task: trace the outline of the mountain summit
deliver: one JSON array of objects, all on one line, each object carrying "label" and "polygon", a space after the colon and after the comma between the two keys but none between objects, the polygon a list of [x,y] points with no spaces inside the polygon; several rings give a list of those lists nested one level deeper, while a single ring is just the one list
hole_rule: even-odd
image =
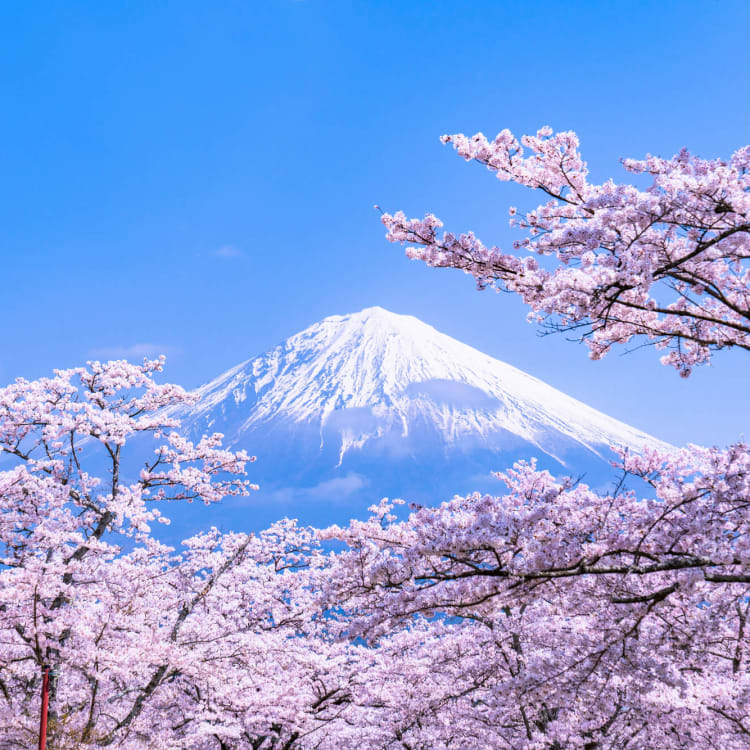
[{"label": "mountain summit", "polygon": [[175,412],[191,435],[222,431],[229,446],[246,449],[259,457],[251,473],[266,496],[294,504],[299,501],[347,502],[356,495],[369,504],[385,493],[422,501],[428,493],[434,501],[474,489],[499,489],[490,472],[508,467],[515,459],[533,457],[554,472],[606,479],[612,478],[610,444],[639,449],[658,440],[593,409],[513,367],[449,337],[414,317],[372,307],[354,314],[331,316],[292,336],[263,355],[245,361],[197,390],[198,403]]},{"label": "mountain summit", "polygon": [[[412,316],[394,314],[377,306],[353,314],[328,317],[297,334],[263,355],[241,363],[198,390],[199,403],[181,416],[186,424],[199,429],[224,432],[230,445],[237,445],[259,429],[316,431],[315,449],[336,449],[339,465],[350,452],[376,448],[383,441],[402,454],[405,445],[430,433],[446,448],[468,442],[489,447],[524,442],[565,464],[566,449],[576,445],[598,455],[612,443],[637,449],[657,440],[597,411],[513,367],[449,337]],[[417,444],[408,448],[420,452]]]}]

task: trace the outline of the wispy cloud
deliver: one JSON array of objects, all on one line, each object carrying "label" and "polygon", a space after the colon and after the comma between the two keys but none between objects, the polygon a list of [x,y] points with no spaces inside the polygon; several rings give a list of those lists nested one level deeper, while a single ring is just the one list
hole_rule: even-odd
[{"label": "wispy cloud", "polygon": [[217,257],[228,259],[243,257],[244,253],[241,249],[234,245],[228,244],[229,245],[224,245],[215,250],[213,254]]},{"label": "wispy cloud", "polygon": [[115,346],[95,348],[89,351],[89,356],[98,359],[117,359],[140,360],[144,358],[155,358],[162,354],[166,355],[175,354],[179,351],[174,347],[161,344],[145,343],[137,343],[130,346]]},{"label": "wispy cloud", "polygon": [[314,501],[324,501],[329,504],[345,502],[369,485],[368,479],[360,474],[350,472],[343,476],[324,480],[312,486],[304,487],[283,487],[267,488],[261,483],[261,499],[281,505],[292,505]]},{"label": "wispy cloud", "polygon": [[323,481],[312,487],[307,489],[309,495],[314,498],[330,500],[333,497],[347,497],[368,485],[367,479],[361,475],[352,472],[342,477],[338,477]]}]

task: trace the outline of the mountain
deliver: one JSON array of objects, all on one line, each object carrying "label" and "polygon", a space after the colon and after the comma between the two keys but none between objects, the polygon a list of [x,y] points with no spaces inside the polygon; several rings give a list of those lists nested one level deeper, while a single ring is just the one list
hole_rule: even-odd
[{"label": "mountain", "polygon": [[197,390],[198,404],[172,410],[194,439],[207,432],[224,432],[227,444],[259,456],[249,473],[262,489],[246,505],[266,521],[290,514],[309,522],[325,522],[362,514],[365,507],[385,495],[432,503],[472,490],[501,491],[491,471],[503,469],[519,458],[537,457],[540,465],[558,474],[581,475],[591,484],[613,480],[610,445],[615,444],[638,450],[648,444],[664,445],[647,434],[603,414],[511,366],[443,334],[418,319],[373,307],[351,315],[331,316],[294,335],[265,354],[243,362]]}]

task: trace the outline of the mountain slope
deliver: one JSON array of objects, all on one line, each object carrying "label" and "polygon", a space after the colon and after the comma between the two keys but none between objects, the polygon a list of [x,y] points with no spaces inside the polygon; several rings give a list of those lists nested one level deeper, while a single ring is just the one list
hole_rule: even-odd
[{"label": "mountain slope", "polygon": [[265,354],[242,363],[197,390],[198,404],[175,412],[193,436],[216,431],[225,433],[227,444],[244,448],[260,457],[252,476],[263,485],[265,497],[287,502],[342,501],[355,496],[370,502],[383,494],[398,494],[414,500],[416,495],[441,493],[437,500],[457,492],[491,487],[490,471],[503,468],[516,458],[538,456],[541,464],[558,473],[582,474],[601,480],[611,477],[609,444],[639,449],[645,444],[660,444],[654,438],[595,410],[511,366],[490,357],[439,332],[414,317],[394,314],[377,307],[349,315],[329,317],[293,336]]}]

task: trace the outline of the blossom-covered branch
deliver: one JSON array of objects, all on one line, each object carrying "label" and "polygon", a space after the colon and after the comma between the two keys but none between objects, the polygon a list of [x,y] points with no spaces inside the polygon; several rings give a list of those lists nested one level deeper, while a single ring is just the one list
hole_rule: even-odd
[{"label": "blossom-covered branch", "polygon": [[[629,173],[648,175],[652,182],[645,188],[613,182],[591,184],[576,134],[543,128],[535,135],[517,139],[506,129],[490,140],[480,133],[469,138],[461,134],[444,136],[443,143],[452,143],[461,157],[481,163],[500,179],[545,192],[549,200],[521,216],[511,207],[511,225],[525,233],[510,254],[484,244],[472,234],[438,233],[443,223],[430,213],[423,219],[408,219],[402,212],[382,215],[389,240],[410,245],[407,254],[432,266],[458,268],[474,276],[480,287],[492,286],[518,293],[533,310],[532,318],[553,327],[577,331],[588,344],[592,358],[602,357],[611,347],[641,337],[670,352],[662,359],[686,376],[694,366],[709,361],[711,351],[732,347],[750,349],[750,167],[750,146],[738,150],[728,161],[699,159],[684,150],[672,158],[625,159],[622,164]],[[553,263],[536,260],[535,255],[554,259]]]}]

